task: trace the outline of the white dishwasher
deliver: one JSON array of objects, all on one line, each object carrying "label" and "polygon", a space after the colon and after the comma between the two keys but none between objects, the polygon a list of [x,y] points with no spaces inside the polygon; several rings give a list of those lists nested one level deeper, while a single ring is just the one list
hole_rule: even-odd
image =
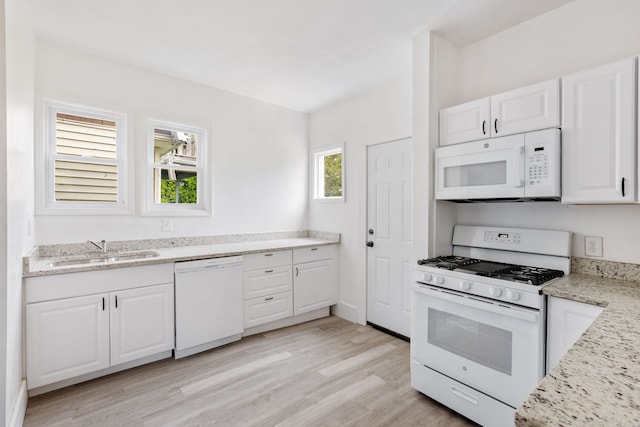
[{"label": "white dishwasher", "polygon": [[176,359],[183,357],[239,340],[243,331],[243,273],[241,256],[234,256],[175,263],[175,275]]}]

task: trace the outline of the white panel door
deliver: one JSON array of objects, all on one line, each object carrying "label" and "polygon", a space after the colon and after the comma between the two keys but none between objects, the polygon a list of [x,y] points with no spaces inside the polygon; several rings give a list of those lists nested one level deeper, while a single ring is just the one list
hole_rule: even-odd
[{"label": "white panel door", "polygon": [[626,60],[569,75],[563,78],[562,169],[562,203],[631,203],[635,201],[635,163],[635,128],[636,124],[635,103],[636,90],[635,69],[635,57]]},{"label": "white panel door", "polygon": [[447,108],[441,110],[439,114],[439,128],[440,136],[439,145],[442,146],[488,138],[490,137],[490,98],[484,98]]},{"label": "white panel door", "polygon": [[410,333],[411,274],[414,264],[411,259],[412,239],[412,142],[409,138],[368,147],[367,192],[368,201],[367,216],[368,229],[367,282],[367,321],[371,323],[408,337]]},{"label": "white panel door", "polygon": [[173,284],[158,285],[110,293],[111,314],[110,318],[111,332],[111,366],[174,349],[174,299]]},{"label": "white panel door", "polygon": [[95,295],[30,304],[26,304],[26,338],[27,384],[30,389],[109,367],[109,317],[108,294]]},{"label": "white panel door", "polygon": [[503,93],[491,97],[491,136],[496,137],[503,136],[549,128],[560,127],[560,79],[553,79]]}]

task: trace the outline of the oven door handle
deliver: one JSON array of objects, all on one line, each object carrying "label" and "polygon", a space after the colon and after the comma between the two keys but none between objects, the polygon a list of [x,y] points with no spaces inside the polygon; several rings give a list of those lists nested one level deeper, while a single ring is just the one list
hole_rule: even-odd
[{"label": "oven door handle", "polygon": [[490,302],[485,302],[481,300],[453,293],[454,292],[437,291],[418,284],[414,284],[413,289],[416,293],[470,307],[479,309],[493,313],[530,322],[538,322],[539,318],[539,312],[523,309],[507,307]]}]

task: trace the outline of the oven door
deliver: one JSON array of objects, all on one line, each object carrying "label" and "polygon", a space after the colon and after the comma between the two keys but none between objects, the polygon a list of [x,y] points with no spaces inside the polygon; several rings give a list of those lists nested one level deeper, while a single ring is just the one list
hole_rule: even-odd
[{"label": "oven door", "polygon": [[521,198],[525,195],[524,158],[524,135],[514,135],[490,140],[473,142],[438,148],[435,152],[436,178],[436,199],[447,200]]},{"label": "oven door", "polygon": [[514,408],[518,407],[544,376],[544,311],[534,310],[419,284],[414,284],[413,289],[411,356],[413,360],[482,392]]}]

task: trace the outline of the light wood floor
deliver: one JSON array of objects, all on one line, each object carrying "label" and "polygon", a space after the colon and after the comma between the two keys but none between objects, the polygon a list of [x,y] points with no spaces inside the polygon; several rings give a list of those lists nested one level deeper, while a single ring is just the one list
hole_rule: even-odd
[{"label": "light wood floor", "polygon": [[324,426],[473,426],[471,422],[415,391],[410,386],[408,343],[372,328],[353,324],[336,317],[330,317],[307,323],[245,338],[239,342],[180,360],[168,359],[29,399],[24,426],[293,426],[297,427]]}]

